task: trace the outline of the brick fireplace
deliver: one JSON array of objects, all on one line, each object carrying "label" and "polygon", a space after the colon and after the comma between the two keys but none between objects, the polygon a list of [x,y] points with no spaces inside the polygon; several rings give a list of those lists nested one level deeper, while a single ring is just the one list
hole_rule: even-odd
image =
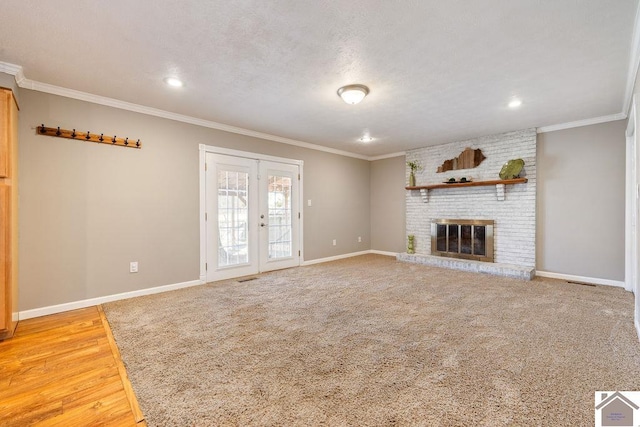
[{"label": "brick fireplace", "polygon": [[431,222],[431,254],[433,255],[489,262],[493,262],[494,255],[493,240],[494,221],[490,220],[439,219]]},{"label": "brick fireplace", "polygon": [[[533,277],[535,266],[536,206],[536,129],[528,129],[407,151],[406,161],[417,161],[423,168],[416,173],[417,186],[444,183],[451,178],[458,180],[463,177],[474,182],[499,180],[498,174],[504,164],[511,159],[521,158],[526,162],[521,176],[527,177],[527,182],[510,185],[467,186],[454,188],[440,188],[429,190],[428,195],[418,190],[406,190],[406,233],[415,236],[415,254],[401,254],[397,257],[402,260],[473,271],[480,271],[529,279]],[[478,257],[468,256],[469,248],[460,246],[463,232],[467,240],[472,239],[471,230],[476,231],[472,224],[459,224],[451,229],[445,222],[461,219],[492,221],[493,248],[485,248],[487,253]],[[454,158],[467,148],[480,149],[487,158],[476,168],[437,173],[438,166],[448,159]],[[432,226],[437,228],[440,220],[440,229],[450,231],[453,240],[432,239]],[[450,244],[446,251],[438,250]],[[461,259],[450,259],[453,254]]]}]

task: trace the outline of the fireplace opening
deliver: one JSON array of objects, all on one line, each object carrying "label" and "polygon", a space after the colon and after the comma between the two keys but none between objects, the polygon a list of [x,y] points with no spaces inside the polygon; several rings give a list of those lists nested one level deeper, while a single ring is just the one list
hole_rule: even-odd
[{"label": "fireplace opening", "polygon": [[437,219],[431,223],[431,251],[432,255],[469,259],[489,262],[493,262],[493,236],[494,220]]}]

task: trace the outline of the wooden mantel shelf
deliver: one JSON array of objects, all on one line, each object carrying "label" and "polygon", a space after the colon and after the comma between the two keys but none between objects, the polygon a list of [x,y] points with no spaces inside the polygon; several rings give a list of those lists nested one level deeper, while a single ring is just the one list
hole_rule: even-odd
[{"label": "wooden mantel shelf", "polygon": [[408,186],[404,188],[407,190],[418,190],[421,192],[424,202],[428,202],[428,191],[433,189],[452,188],[483,186],[496,186],[497,200],[502,201],[505,199],[504,193],[505,185],[528,183],[528,178],[516,178],[514,179],[479,181],[474,181],[462,183],[454,183],[450,184],[446,183],[418,186]]}]

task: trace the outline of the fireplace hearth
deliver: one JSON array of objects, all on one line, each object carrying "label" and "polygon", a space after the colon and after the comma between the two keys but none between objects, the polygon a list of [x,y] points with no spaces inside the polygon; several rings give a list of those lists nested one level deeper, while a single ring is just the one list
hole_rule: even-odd
[{"label": "fireplace hearth", "polygon": [[491,262],[494,262],[494,220],[441,219],[432,220],[431,227],[431,255]]}]

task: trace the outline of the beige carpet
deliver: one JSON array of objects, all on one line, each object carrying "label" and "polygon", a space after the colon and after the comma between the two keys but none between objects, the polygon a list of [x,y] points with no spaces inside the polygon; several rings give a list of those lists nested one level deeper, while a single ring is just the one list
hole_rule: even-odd
[{"label": "beige carpet", "polygon": [[623,289],[601,286],[593,287],[541,279],[528,282],[398,262],[388,257],[371,255],[265,274],[244,283],[232,280],[172,292],[111,303],[104,307],[140,404],[150,426],[258,425],[263,426],[498,426],[502,425],[587,426],[594,424],[594,391],[599,390],[640,390],[640,343],[633,327],[633,295]]}]

